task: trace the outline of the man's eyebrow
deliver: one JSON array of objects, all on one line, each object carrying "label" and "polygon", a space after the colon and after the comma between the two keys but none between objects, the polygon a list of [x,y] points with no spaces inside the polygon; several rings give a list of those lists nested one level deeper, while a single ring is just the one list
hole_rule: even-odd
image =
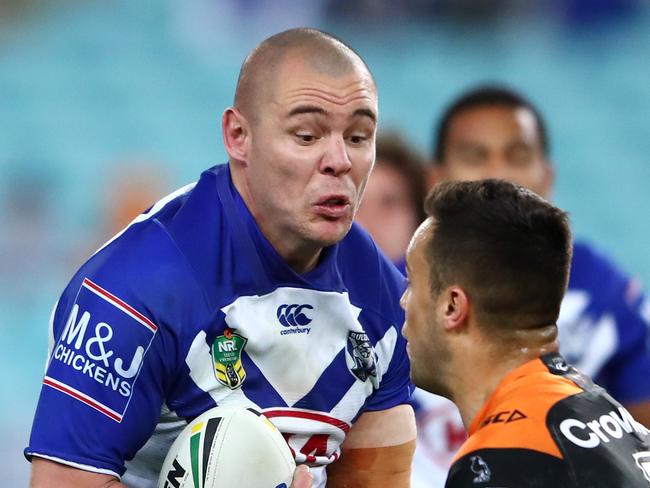
[{"label": "man's eyebrow", "polygon": [[288,117],[292,117],[296,115],[305,114],[314,114],[327,115],[327,111],[320,107],[311,105],[302,105],[294,108],[289,112]]},{"label": "man's eyebrow", "polygon": [[353,116],[364,116],[369,118],[374,122],[376,123],[377,119],[376,114],[371,110],[367,108],[360,108],[362,109],[357,109],[353,114]]},{"label": "man's eyebrow", "polygon": [[[316,106],[312,105],[302,105],[294,108],[288,113],[288,117],[292,117],[297,115],[306,114],[311,114],[328,115],[327,111],[321,107]],[[370,109],[366,108],[362,108],[354,111],[351,117],[356,117],[360,116],[369,118],[376,123],[377,119],[376,114]]]}]

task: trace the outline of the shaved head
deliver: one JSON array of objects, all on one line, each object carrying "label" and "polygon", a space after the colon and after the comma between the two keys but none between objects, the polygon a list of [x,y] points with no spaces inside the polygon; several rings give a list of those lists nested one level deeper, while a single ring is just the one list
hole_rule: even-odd
[{"label": "shaved head", "polygon": [[375,138],[378,114],[377,88],[365,62],[350,47],[332,36],[317,30],[300,28],[285,31],[263,41],[249,54],[242,66],[237,86],[234,106],[226,109],[222,117],[222,133],[229,160],[233,182],[266,237],[295,271],[304,272],[315,266],[323,248],[339,242],[349,231],[375,157]]},{"label": "shaved head", "polygon": [[317,29],[297,28],[285,31],[272,36],[261,42],[245,59],[240,72],[235,95],[234,106],[247,117],[255,119],[256,108],[262,100],[266,101],[273,92],[278,74],[284,61],[290,57],[304,63],[310,68],[327,76],[337,78],[348,74],[356,70],[364,70],[372,77],[367,66],[360,56],[349,46],[333,36]]}]

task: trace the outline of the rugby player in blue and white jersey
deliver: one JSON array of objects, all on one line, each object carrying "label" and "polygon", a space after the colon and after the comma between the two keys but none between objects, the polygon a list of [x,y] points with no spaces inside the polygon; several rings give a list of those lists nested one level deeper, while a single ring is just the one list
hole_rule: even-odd
[{"label": "rugby player in blue and white jersey", "polygon": [[[650,304],[636,283],[620,271],[616,265],[586,242],[577,240],[574,245],[569,285],[562,303],[558,325],[561,351],[568,361],[592,378],[626,407],[638,421],[650,427],[650,339]],[[451,103],[441,118],[435,136],[434,175],[436,182],[477,180],[487,178],[501,178],[526,187],[548,199],[553,183],[553,169],[549,159],[548,137],[544,122],[538,110],[521,95],[508,88],[493,86],[482,86],[464,93]],[[449,463],[464,438],[460,417],[449,401],[418,390],[414,394],[418,429],[418,438],[413,470],[413,488],[443,486]]]},{"label": "rugby player in blue and white jersey", "polygon": [[241,70],[234,105],[223,113],[223,137],[230,164],[206,170],[198,181],[161,200],[95,254],[78,271],[55,306],[50,334],[50,355],[26,456],[32,461],[32,487],[153,487],[169,444],[188,421],[215,405],[240,405],[260,409],[282,432],[299,463],[311,466],[311,476],[301,471],[293,486],[313,486],[408,487],[415,434],[414,415],[408,402],[411,390],[399,298],[404,289],[403,278],[353,220],[374,160],[377,107],[376,85],[364,61],[341,41],[319,31],[295,28],[265,40],[248,56]]}]

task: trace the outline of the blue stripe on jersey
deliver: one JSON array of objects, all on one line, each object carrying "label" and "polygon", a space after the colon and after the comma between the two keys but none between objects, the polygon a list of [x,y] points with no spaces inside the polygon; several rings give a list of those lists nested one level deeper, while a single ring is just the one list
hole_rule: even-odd
[{"label": "blue stripe on jersey", "polygon": [[282,398],[251,359],[245,351],[242,354],[242,363],[246,372],[246,379],[241,387],[246,397],[256,404],[261,408],[276,407],[284,407],[288,406]]},{"label": "blue stripe on jersey", "polygon": [[356,380],[350,372],[346,364],[345,355],[345,351],[343,348],[335,357],[331,364],[320,377],[310,392],[293,406],[297,408],[304,408],[329,412],[337,405]]}]

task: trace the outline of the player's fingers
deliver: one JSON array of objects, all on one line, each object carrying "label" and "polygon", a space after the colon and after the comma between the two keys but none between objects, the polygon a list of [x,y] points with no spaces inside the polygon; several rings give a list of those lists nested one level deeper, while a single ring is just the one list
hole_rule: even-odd
[{"label": "player's fingers", "polygon": [[313,477],[309,470],[309,467],[305,465],[299,465],[295,470],[292,484],[290,488],[312,488]]}]

